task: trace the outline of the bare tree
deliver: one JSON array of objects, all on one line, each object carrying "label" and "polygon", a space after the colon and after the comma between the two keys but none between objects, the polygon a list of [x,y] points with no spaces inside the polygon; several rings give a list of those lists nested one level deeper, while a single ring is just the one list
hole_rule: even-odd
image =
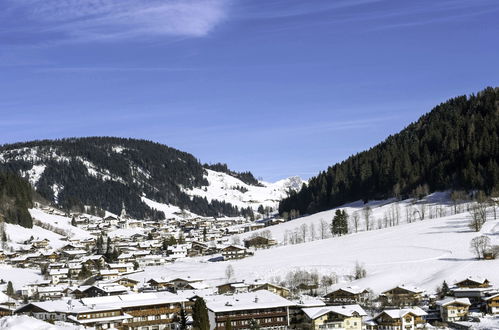
[{"label": "bare tree", "polygon": [[354,211],[356,212],[353,212],[352,217],[353,226],[356,233],[358,232],[359,223],[360,219],[360,215],[359,215],[358,211]]},{"label": "bare tree", "polygon": [[225,275],[228,282],[229,281],[233,278],[235,273],[233,268],[231,264],[230,264],[226,267],[225,271]]},{"label": "bare tree", "polygon": [[450,196],[453,203],[454,214],[456,214],[462,212],[462,204],[467,198],[467,194],[463,191],[453,191]]},{"label": "bare tree", "polygon": [[365,222],[366,230],[367,231],[371,230],[370,229],[370,219],[372,214],[372,210],[370,206],[366,205],[362,209]]},{"label": "bare tree", "polygon": [[484,202],[478,202],[473,205],[472,205],[470,209],[471,221],[468,226],[473,230],[477,232],[480,231],[483,225],[487,220],[487,204]]},{"label": "bare tree", "polygon": [[321,219],[319,228],[320,238],[323,239],[327,238],[330,231],[329,224],[323,219]]},{"label": "bare tree", "polygon": [[241,240],[239,236],[235,235],[237,236],[232,236],[231,241],[231,243],[235,245],[239,245],[241,244]]},{"label": "bare tree", "polygon": [[308,228],[306,224],[304,223],[300,226],[299,231],[301,236],[302,242],[306,242],[307,240],[308,232]]},{"label": "bare tree", "polygon": [[309,236],[311,241],[314,241],[316,238],[316,233],[315,226],[313,222],[311,222],[309,226]]},{"label": "bare tree", "polygon": [[260,232],[259,236],[260,236],[267,239],[272,239],[272,233],[271,231],[267,229],[268,230],[262,230],[264,231]]},{"label": "bare tree", "polygon": [[421,201],[418,208],[419,212],[420,220],[424,220],[426,216],[427,206],[427,204],[423,201]]},{"label": "bare tree", "polygon": [[484,257],[485,253],[490,249],[490,242],[491,242],[489,237],[483,235],[473,238],[470,243],[470,249],[473,254],[479,259],[485,258]]},{"label": "bare tree", "polygon": [[357,260],[354,270],[354,279],[361,279],[366,277],[367,276],[367,272],[364,265],[359,263]]}]

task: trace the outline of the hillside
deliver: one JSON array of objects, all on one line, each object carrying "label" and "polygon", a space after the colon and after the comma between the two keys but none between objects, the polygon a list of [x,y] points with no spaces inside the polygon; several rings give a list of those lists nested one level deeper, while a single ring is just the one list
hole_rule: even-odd
[{"label": "hillside", "polygon": [[[32,193],[30,185],[15,174],[6,172],[0,172],[0,222],[5,222],[13,224],[17,224],[28,228],[32,228],[32,219],[27,209],[32,206]],[[4,236],[1,232],[0,235]],[[1,236],[0,240],[3,240]]]},{"label": "hillside", "polygon": [[[153,142],[142,140],[107,137],[92,137],[36,141],[0,146],[0,170],[15,173],[27,179],[40,195],[47,200],[66,210],[86,211],[95,214],[103,214],[104,210],[117,214],[121,212],[123,205],[132,217],[140,219],[159,219],[165,216],[161,208],[150,207],[144,198],[166,206],[188,211],[201,216],[244,216],[251,217],[261,204],[268,205],[276,209],[280,199],[287,196],[289,188],[283,181],[281,187],[273,186],[267,189],[268,184],[257,181],[250,172],[239,173],[229,170],[225,164],[205,165],[210,168],[217,168],[222,172],[217,172],[204,168],[195,157],[190,154]],[[220,173],[222,180],[216,180],[218,193],[212,195],[213,188],[210,184],[212,173]],[[258,198],[242,196],[251,194],[255,190],[259,191]]]},{"label": "hillside", "polygon": [[[352,214],[356,211],[362,214],[363,202],[358,202],[342,207],[350,214],[349,225],[352,234],[332,238],[329,231],[324,239],[320,238],[320,227],[321,220],[325,221],[328,230],[335,210],[330,210],[265,228],[280,243],[277,247],[255,251],[255,255],[244,259],[219,262],[206,262],[207,257],[183,260],[163,267],[148,267],[144,273],[133,275],[137,280],[162,275],[166,273],[170,276],[194,276],[205,279],[210,283],[219,284],[225,281],[225,270],[229,264],[233,267],[236,279],[249,281],[260,279],[279,282],[286,281],[290,272],[301,270],[326,275],[335,274],[338,282],[337,286],[356,285],[371,289],[377,294],[396,285],[406,284],[421,287],[432,292],[445,280],[450,284],[469,276],[479,276],[488,278],[495,286],[499,281],[499,260],[476,260],[468,245],[473,237],[484,235],[490,237],[492,245],[498,245],[499,221],[494,219],[492,208],[489,208],[489,219],[479,233],[470,231],[468,225],[471,218],[469,213],[465,211],[466,205],[462,204],[456,213],[447,193],[437,193],[419,201],[414,200],[396,201],[390,200],[369,202],[372,211],[370,218],[374,225],[366,232],[363,217],[359,220],[359,231],[355,233]],[[413,219],[408,223],[405,210],[414,210],[423,206],[427,207],[427,216],[425,220]],[[385,226],[385,219],[394,208],[399,208],[399,225]],[[363,265],[367,272],[367,277],[357,280],[351,279],[357,262]],[[291,244],[290,236],[303,234],[303,225],[306,226],[306,242]],[[251,232],[240,235],[240,240],[255,233]],[[312,227],[315,232],[315,239],[311,234]]]},{"label": "hillside", "polygon": [[429,192],[449,189],[482,190],[488,194],[499,193],[499,89],[488,88],[476,95],[457,97],[441,104],[399,133],[389,137],[384,141],[371,149],[352,156],[343,162],[333,165],[310,180],[306,188],[282,201],[279,208],[280,213],[297,210],[302,214],[309,214],[324,210],[357,200],[383,199],[395,196],[423,195]]}]

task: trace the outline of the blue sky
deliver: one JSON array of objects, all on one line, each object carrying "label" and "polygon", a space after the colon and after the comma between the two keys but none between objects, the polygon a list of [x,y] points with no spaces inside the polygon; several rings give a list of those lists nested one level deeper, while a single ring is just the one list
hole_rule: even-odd
[{"label": "blue sky", "polygon": [[307,178],[350,155],[371,147],[401,129],[437,104],[451,97],[476,92],[487,86],[499,86],[499,0],[423,0],[419,1],[349,0],[85,0],[1,0],[0,8],[0,143],[62,137],[107,135],[150,139],[192,153],[203,162],[226,162],[234,170],[251,170],[255,175],[271,181],[294,175]]}]

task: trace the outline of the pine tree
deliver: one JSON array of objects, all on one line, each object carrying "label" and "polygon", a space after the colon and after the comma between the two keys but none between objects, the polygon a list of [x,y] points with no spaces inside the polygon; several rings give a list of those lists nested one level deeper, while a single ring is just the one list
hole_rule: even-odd
[{"label": "pine tree", "polygon": [[200,298],[199,298],[195,301],[192,312],[193,322],[193,328],[196,330],[209,330],[209,323],[208,312],[204,299]]},{"label": "pine tree", "polygon": [[12,297],[15,293],[12,282],[10,281],[8,281],[6,292],[7,295]]},{"label": "pine tree", "polygon": [[233,329],[232,324],[230,320],[226,320],[225,325],[225,330],[231,330]]},{"label": "pine tree", "polygon": [[187,328],[187,319],[184,307],[182,306],[181,305],[179,325],[180,325],[180,330],[186,330]]},{"label": "pine tree", "polygon": [[334,236],[348,234],[348,214],[343,210],[339,210],[339,208],[336,212],[331,224],[331,232]]},{"label": "pine tree", "polygon": [[78,279],[85,279],[91,276],[92,274],[90,270],[89,271],[85,264],[82,264],[82,267],[78,275]]}]

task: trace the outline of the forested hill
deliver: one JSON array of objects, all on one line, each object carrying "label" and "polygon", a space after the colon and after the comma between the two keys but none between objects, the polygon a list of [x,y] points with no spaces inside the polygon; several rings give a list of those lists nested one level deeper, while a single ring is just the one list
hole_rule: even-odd
[{"label": "forested hill", "polygon": [[238,179],[247,184],[257,186],[262,186],[262,185],[253,175],[250,171],[242,172],[237,172],[233,171],[228,168],[227,164],[223,163],[217,163],[215,164],[203,164],[204,168],[210,169],[218,172],[225,173]]},{"label": "forested hill", "polygon": [[345,203],[360,200],[385,199],[399,194],[408,195],[418,190],[436,191],[456,188],[470,190],[478,189],[490,193],[499,191],[499,88],[487,88],[476,95],[456,97],[441,104],[399,133],[389,137],[384,141],[371,149],[352,156],[340,163],[334,165],[310,180],[308,186],[304,186],[301,191],[281,201],[279,209],[281,213],[297,209],[301,214],[313,213],[335,207]]},{"label": "forested hill", "polygon": [[90,137],[36,141],[0,146],[0,170],[13,172],[27,178],[41,196],[67,210],[71,209],[82,210],[85,205],[119,214],[124,204],[128,213],[133,217],[155,219],[162,218],[163,214],[148,207],[140,198],[144,195],[158,202],[179,206],[200,215],[213,216],[226,215],[231,216],[243,214],[249,210],[242,210],[222,201],[209,201],[205,198],[190,197],[183,190],[207,185],[204,169],[197,159],[190,154],[153,142],[142,140],[107,137]]},{"label": "forested hill", "polygon": [[[28,208],[32,207],[32,189],[29,183],[13,173],[0,172],[0,223],[5,222],[22,225],[23,227],[32,228],[32,219],[30,214]],[[4,241],[3,237],[0,237],[0,241]],[[5,233],[2,229],[2,235]]]}]

